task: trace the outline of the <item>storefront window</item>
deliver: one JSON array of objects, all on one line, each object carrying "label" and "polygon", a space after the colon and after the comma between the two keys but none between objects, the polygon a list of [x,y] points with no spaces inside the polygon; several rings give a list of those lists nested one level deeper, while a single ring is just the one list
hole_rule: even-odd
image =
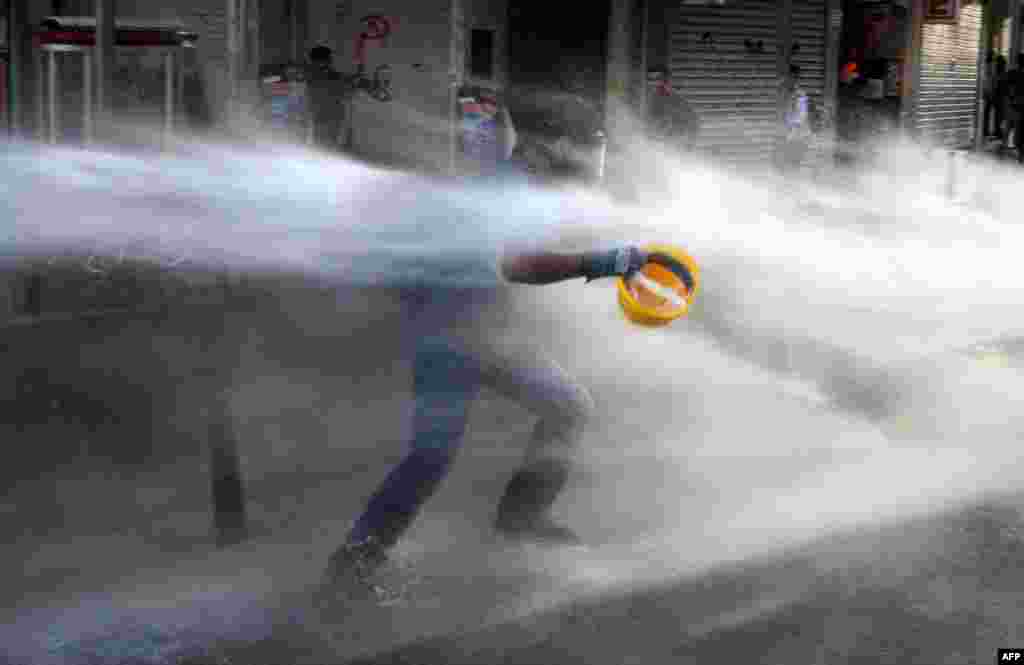
[{"label": "storefront window", "polygon": [[846,0],[843,4],[843,24],[839,78],[837,126],[839,138],[852,144],[871,143],[900,125],[901,101],[908,72],[907,46],[908,8],[897,0]]}]

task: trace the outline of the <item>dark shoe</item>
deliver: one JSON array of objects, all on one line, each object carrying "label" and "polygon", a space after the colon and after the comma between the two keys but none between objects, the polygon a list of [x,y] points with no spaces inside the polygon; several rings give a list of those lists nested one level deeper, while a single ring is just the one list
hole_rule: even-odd
[{"label": "dark shoe", "polygon": [[323,591],[329,595],[353,599],[383,600],[388,596],[387,591],[375,582],[375,574],[388,560],[386,550],[372,538],[360,543],[343,545],[330,556],[324,578]]},{"label": "dark shoe", "polygon": [[582,544],[582,540],[571,528],[557,523],[547,517],[542,517],[528,523],[504,523],[500,520],[494,525],[501,535],[512,540],[551,545],[562,545],[569,546]]},{"label": "dark shoe", "polygon": [[566,484],[569,473],[568,464],[563,460],[545,459],[532,462],[515,474],[506,487],[504,494],[499,502],[495,526],[500,533],[510,537],[552,543],[580,542],[571,530],[552,522],[548,516],[551,507]]}]

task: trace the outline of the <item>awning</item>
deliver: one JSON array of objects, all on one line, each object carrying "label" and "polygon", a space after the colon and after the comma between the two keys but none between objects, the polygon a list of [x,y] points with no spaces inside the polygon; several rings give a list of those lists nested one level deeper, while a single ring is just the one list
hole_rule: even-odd
[{"label": "awning", "polygon": [[[115,45],[120,46],[141,47],[180,46],[190,47],[198,38],[197,33],[188,30],[179,22],[134,20],[119,20],[115,22]],[[35,37],[38,45],[52,45],[95,46],[96,19],[89,17],[47,17],[41,23]]]}]

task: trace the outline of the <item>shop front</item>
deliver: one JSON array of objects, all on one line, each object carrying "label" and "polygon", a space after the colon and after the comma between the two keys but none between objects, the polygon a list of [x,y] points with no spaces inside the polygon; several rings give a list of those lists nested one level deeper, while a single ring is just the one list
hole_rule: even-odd
[{"label": "shop front", "polygon": [[983,61],[982,34],[984,8],[978,3],[962,5],[956,0],[927,0],[921,22],[920,53],[916,88],[913,101],[915,128],[919,137],[927,142],[954,147],[966,147],[974,144],[978,126],[979,106],[979,78]]},{"label": "shop front", "polygon": [[826,54],[828,50],[827,3],[823,0],[683,0],[670,14],[668,61],[672,86],[697,112],[702,125],[697,148],[719,162],[743,167],[761,169],[770,164],[781,134],[782,84],[791,64],[800,67],[799,83],[817,109],[832,108],[828,96]]},{"label": "shop front", "polygon": [[9,3],[5,0],[0,0],[0,123],[1,131],[5,133],[10,131],[11,121],[10,114],[9,91],[10,61],[9,34]]},{"label": "shop front", "polygon": [[912,119],[909,98],[913,63],[910,57],[909,40],[912,23],[911,8],[906,0],[842,0],[843,15],[838,67],[836,131],[837,137],[836,157],[841,163],[861,160],[864,152],[893,137],[898,130],[906,128]]},{"label": "shop front", "polygon": [[[193,47],[196,36],[181,24],[132,21],[118,19],[115,32],[115,62],[117,67],[111,104],[122,129],[118,135],[120,141],[127,137],[126,126],[136,122],[140,126],[162,126],[165,141],[171,139],[182,115],[182,49]],[[93,140],[94,118],[93,60],[97,37],[96,22],[93,17],[47,17],[35,35],[38,52],[38,80],[45,82],[38,89],[37,109],[42,138],[51,144],[68,141],[88,144]]]},{"label": "shop front", "polygon": [[341,148],[364,160],[432,172],[447,172],[452,169],[454,140],[453,129],[457,88],[464,81],[466,9],[462,0],[426,0],[412,4],[401,0],[307,0],[308,38],[296,49],[303,60],[314,45],[327,46],[333,51],[333,68],[344,78],[362,71],[372,82],[375,74],[387,76],[391,95],[386,104],[364,91],[356,92],[344,105],[344,128]]},{"label": "shop front", "polygon": [[[595,140],[586,156],[604,154],[599,134],[608,87],[609,0],[603,0],[586,13],[537,1],[511,3],[506,0],[432,0],[414,4],[398,0],[308,0],[308,40],[299,50],[306,54],[313,45],[332,48],[334,68],[344,80],[361,71],[373,81],[378,71],[387,71],[391,93],[387,104],[358,90],[343,106],[345,137],[339,148],[359,158],[428,171],[473,174],[506,155],[504,119],[506,109],[514,122],[519,144],[542,137],[548,132],[563,132],[565,124]],[[283,108],[286,92],[279,80],[277,84]]]}]

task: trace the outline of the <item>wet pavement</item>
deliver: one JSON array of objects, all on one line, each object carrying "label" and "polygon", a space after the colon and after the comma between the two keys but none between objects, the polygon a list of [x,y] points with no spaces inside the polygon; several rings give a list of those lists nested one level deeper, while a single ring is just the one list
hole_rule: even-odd
[{"label": "wet pavement", "polygon": [[[832,406],[816,385],[740,357],[695,328],[656,342],[692,361],[694,371],[668,381],[655,353],[633,359],[651,378],[643,390],[585,365],[581,350],[565,352],[564,361],[591,387],[604,415],[594,427],[573,488],[557,508],[595,545],[579,551],[508,551],[488,541],[492,508],[521,451],[532,420],[517,406],[487,393],[475,408],[459,465],[403,545],[402,560],[433,587],[420,607],[371,609],[348,619],[311,614],[304,595],[369,491],[402,452],[408,368],[379,327],[332,337],[330,320],[321,320],[320,336],[309,336],[293,314],[320,302],[313,296],[238,330],[241,362],[233,365],[232,413],[242,452],[252,536],[246,544],[218,551],[212,544],[207,461],[196,442],[142,464],[118,467],[80,455],[46,473],[21,479],[4,502],[5,532],[20,534],[4,554],[19,573],[5,586],[3,643],[8,663],[161,662],[188,655],[193,663],[379,662],[384,663],[586,663],[713,662],[739,658],[766,663],[977,663],[1017,639],[1021,587],[1013,572],[1021,563],[1019,500],[1011,497],[1023,478],[1009,463],[997,480],[975,455],[1015,457],[998,445],[979,450],[887,441],[870,420]],[[64,445],[85,434],[79,424],[50,422],[10,433],[4,440],[23,446]],[[125,435],[117,424],[95,426],[87,435],[101,440]],[[110,350],[129,360],[135,356],[123,335]],[[202,398],[193,396],[160,413],[184,410]],[[759,420],[762,436],[751,442],[749,419]],[[140,328],[137,352],[153,347]],[[366,305],[355,296],[343,314]],[[91,345],[98,358],[107,344],[98,339]],[[797,422],[801,436],[786,437]]]},{"label": "wet pavement", "polygon": [[[280,285],[222,317],[207,312],[129,322],[104,320],[8,330],[3,356],[12,375],[31,369],[31,392],[7,391],[4,442],[18,453],[4,471],[10,489],[0,506],[0,528],[9,535],[0,661],[15,663],[244,663],[709,663],[967,663],[991,661],[996,648],[1020,644],[1022,538],[1017,457],[1019,344],[1011,336],[991,348],[927,358],[925,366],[888,366],[818,339],[739,325],[743,306],[712,290],[684,324],[658,333],[630,329],[620,320],[611,288],[559,286],[544,290],[543,315],[524,323],[521,334],[533,336],[591,390],[599,407],[570,490],[556,508],[592,546],[574,550],[513,550],[494,543],[488,528],[498,495],[521,455],[533,419],[519,407],[487,392],[475,406],[456,469],[401,547],[399,579],[425,580],[406,607],[366,607],[349,615],[314,611],[306,594],[368,494],[401,454],[408,436],[409,362],[399,354],[396,310],[376,292],[333,294],[300,285]],[[241,545],[217,550],[212,533],[208,425],[223,414],[239,443],[251,538]],[[885,323],[845,331],[895,346]]]}]

